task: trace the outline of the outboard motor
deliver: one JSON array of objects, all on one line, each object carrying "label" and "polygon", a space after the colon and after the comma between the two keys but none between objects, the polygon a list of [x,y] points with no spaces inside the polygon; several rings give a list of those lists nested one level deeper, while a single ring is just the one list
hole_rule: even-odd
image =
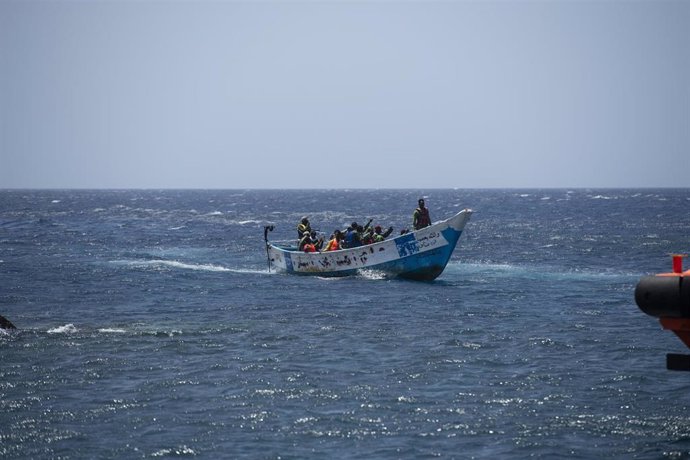
[{"label": "outboard motor", "polygon": [[[644,277],[639,281],[635,290],[635,300],[640,309],[647,314],[658,318],[663,328],[674,332],[683,342],[690,349],[690,270],[683,272],[682,260],[686,255],[673,254],[673,272]],[[667,354],[667,370],[690,370],[690,355],[684,354]]]}]

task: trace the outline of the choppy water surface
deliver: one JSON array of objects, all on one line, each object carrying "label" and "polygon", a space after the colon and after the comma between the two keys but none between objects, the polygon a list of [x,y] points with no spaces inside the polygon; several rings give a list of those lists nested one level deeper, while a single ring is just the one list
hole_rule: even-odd
[{"label": "choppy water surface", "polygon": [[[563,190],[141,191],[0,191],[0,312],[20,329],[0,332],[0,458],[174,457],[178,456],[264,458],[554,458],[676,458],[690,455],[690,374],[665,370],[665,352],[686,352],[682,343],[634,305],[633,288],[642,275],[671,270],[669,253],[689,251],[690,190]],[[408,228],[417,198],[425,195],[435,221],[466,207],[476,210],[445,273],[433,283],[391,280],[374,273],[336,279],[290,276],[267,271],[262,226],[275,224],[271,239],[293,239],[299,217],[309,214],[313,226],[328,233],[355,220]]]}]

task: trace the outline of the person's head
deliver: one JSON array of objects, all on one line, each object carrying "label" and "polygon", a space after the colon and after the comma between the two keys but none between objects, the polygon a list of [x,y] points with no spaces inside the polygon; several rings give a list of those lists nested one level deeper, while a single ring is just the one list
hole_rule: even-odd
[{"label": "person's head", "polygon": [[302,216],[301,222],[302,224],[307,225],[309,222],[307,217],[305,215],[303,218]]},{"label": "person's head", "polygon": [[381,226],[377,225],[374,229],[375,233],[380,234],[382,230]]},{"label": "person's head", "polygon": [[358,226],[358,223],[355,221],[354,220],[351,224],[350,228],[354,230],[356,230]]},{"label": "person's head", "polygon": [[337,228],[334,232],[334,236],[336,239],[340,239],[342,236],[342,232],[338,229]]},{"label": "person's head", "polygon": [[418,201],[418,205],[423,208],[425,206],[425,202],[423,198],[420,198]]}]

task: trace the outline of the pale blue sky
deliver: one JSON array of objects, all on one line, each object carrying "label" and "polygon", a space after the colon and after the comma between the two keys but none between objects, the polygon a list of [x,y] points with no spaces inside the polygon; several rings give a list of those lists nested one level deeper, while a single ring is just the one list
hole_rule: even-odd
[{"label": "pale blue sky", "polygon": [[250,188],[619,187],[690,186],[690,1],[511,2],[421,1],[238,2],[224,1],[0,1],[0,188]]}]

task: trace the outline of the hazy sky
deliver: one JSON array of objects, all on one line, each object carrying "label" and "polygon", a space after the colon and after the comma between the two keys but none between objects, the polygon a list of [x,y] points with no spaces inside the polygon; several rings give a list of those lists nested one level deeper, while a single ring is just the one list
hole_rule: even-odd
[{"label": "hazy sky", "polygon": [[690,1],[496,1],[302,1],[0,1],[0,188],[278,188],[617,187],[690,186]]}]

